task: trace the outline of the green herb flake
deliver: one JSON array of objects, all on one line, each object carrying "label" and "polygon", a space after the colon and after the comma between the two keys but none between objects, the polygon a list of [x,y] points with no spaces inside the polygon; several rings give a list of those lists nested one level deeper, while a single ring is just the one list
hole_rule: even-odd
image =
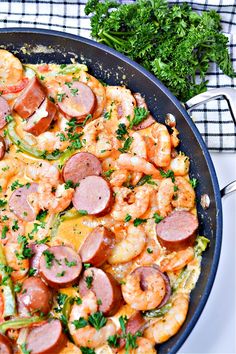
[{"label": "green herb flake", "polygon": [[86,276],[85,279],[86,284],[88,289],[90,289],[92,287],[93,277],[94,276]]},{"label": "green herb flake", "polygon": [[128,214],[125,216],[125,217],[124,221],[127,222],[129,222],[132,218],[132,216]]},{"label": "green herb flake", "polygon": [[79,320],[76,320],[72,321],[72,323],[75,327],[75,329],[78,329],[86,327],[88,324],[87,320],[86,320],[82,317],[80,317]]},{"label": "green herb flake", "polygon": [[43,253],[45,260],[46,264],[46,268],[49,269],[52,267],[52,263],[55,258],[55,255],[48,250],[44,250],[46,251],[43,251]]},{"label": "green herb flake", "polygon": [[189,182],[193,189],[195,189],[196,188],[198,184],[198,180],[195,178],[193,178],[189,180]]},{"label": "green herb flake", "polygon": [[88,215],[88,212],[85,210],[78,210],[78,213],[82,216]]},{"label": "green herb flake", "polygon": [[142,224],[147,222],[147,219],[137,218],[134,220],[134,226],[136,227]]},{"label": "green herb flake", "polygon": [[106,325],[107,321],[107,320],[102,313],[102,312],[99,312],[99,311],[92,314],[88,317],[88,321],[90,324],[90,325],[94,327],[97,331]]},{"label": "green herb flake", "polygon": [[66,95],[65,93],[58,93],[57,96],[57,100],[58,102],[62,102],[63,98],[64,99]]},{"label": "green herb flake", "polygon": [[162,219],[163,221],[163,217],[161,216],[156,212],[153,214],[153,216],[155,223],[159,223]]},{"label": "green herb flake", "polygon": [[134,117],[130,122],[130,127],[132,130],[133,126],[135,126],[139,125],[142,121],[146,119],[149,113],[149,111],[145,109],[147,108],[141,107],[135,107],[134,110]]}]

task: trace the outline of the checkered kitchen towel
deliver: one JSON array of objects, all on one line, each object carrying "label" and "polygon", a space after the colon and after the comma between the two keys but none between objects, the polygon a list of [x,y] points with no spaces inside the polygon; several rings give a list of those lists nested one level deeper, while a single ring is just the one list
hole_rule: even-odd
[{"label": "checkered kitchen towel", "polygon": [[[86,37],[90,37],[90,22],[84,13],[84,8],[87,1],[67,0],[0,0],[0,27],[21,27],[44,28],[68,32]],[[236,128],[232,120],[226,101],[222,99],[206,103],[192,112],[194,120],[206,143],[209,149],[213,151],[236,151]],[[223,31],[229,36],[229,49],[234,66],[236,72],[236,0],[184,0],[190,3],[193,9],[198,11],[211,10],[215,10],[221,14]],[[236,87],[236,79],[227,78],[215,65],[212,65],[208,77],[209,83],[208,85],[209,89],[217,87]],[[184,2],[181,0],[170,1],[171,4]],[[134,0],[128,0],[123,2],[131,2]]]}]

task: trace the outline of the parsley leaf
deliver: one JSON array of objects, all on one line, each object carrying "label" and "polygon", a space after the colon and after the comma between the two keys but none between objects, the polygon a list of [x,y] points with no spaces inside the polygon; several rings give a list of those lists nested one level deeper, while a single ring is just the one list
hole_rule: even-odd
[{"label": "parsley leaf", "polygon": [[134,117],[130,122],[130,127],[132,130],[133,126],[137,126],[139,124],[144,120],[146,119],[149,113],[150,112],[143,107],[135,107],[134,110]]},{"label": "parsley leaf", "polygon": [[94,327],[97,331],[106,325],[107,321],[107,320],[102,313],[98,311],[90,315],[88,318],[89,323]]}]

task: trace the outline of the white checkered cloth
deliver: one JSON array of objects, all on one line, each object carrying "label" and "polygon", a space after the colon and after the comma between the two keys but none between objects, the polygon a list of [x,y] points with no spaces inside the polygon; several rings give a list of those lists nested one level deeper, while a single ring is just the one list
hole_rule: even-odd
[{"label": "white checkered cloth", "polygon": [[[84,8],[87,1],[69,0],[65,1],[61,0],[7,0],[0,0],[0,27],[22,27],[45,28],[67,32],[90,38],[90,20],[84,13]],[[198,107],[192,112],[194,120],[206,143],[209,149],[213,151],[236,151],[236,128],[234,124],[228,108],[227,102],[221,98]],[[229,50],[236,72],[236,4],[235,0],[186,0],[195,11],[215,10],[221,15],[222,21],[223,32],[227,34],[229,38]],[[206,79],[209,80],[208,88],[223,87],[236,87],[236,78],[232,79],[226,76],[214,65],[212,65]],[[175,0],[177,1],[170,1],[171,4],[182,3],[183,1]],[[129,2],[133,0],[119,1],[120,3]]]}]

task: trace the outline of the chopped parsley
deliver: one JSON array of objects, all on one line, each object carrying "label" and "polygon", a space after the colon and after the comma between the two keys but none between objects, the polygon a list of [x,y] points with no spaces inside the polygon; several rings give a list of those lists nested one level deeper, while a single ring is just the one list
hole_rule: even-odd
[{"label": "chopped parsley", "polygon": [[86,276],[85,279],[86,284],[88,289],[90,289],[92,287],[93,277],[94,276]]},{"label": "chopped parsley", "polygon": [[132,137],[128,137],[125,141],[123,147],[118,149],[121,153],[125,153],[128,152],[128,151],[130,148],[133,141],[133,138]]},{"label": "chopped parsley", "polygon": [[63,270],[61,273],[57,273],[56,276],[57,277],[63,277],[65,274],[67,272]]},{"label": "chopped parsley", "polygon": [[147,222],[147,219],[137,218],[134,220],[134,226],[136,227],[142,224]]},{"label": "chopped parsley", "polygon": [[153,252],[154,251],[150,248],[147,248],[147,253],[152,254]]},{"label": "chopped parsley", "polygon": [[5,239],[6,237],[7,232],[9,231],[9,227],[6,225],[4,225],[2,229],[1,238],[1,239]]},{"label": "chopped parsley", "polygon": [[193,178],[189,180],[189,182],[194,189],[196,188],[198,184],[198,180],[195,178]]},{"label": "chopped parsley", "polygon": [[57,100],[58,102],[62,102],[63,98],[64,99],[66,95],[65,93],[58,93],[57,96]]},{"label": "chopped parsley", "polygon": [[116,170],[112,169],[108,169],[110,170],[103,172],[103,175],[108,178],[112,175],[111,174]]},{"label": "chopped parsley", "polygon": [[175,182],[175,178],[174,173],[172,170],[165,171],[161,169],[159,170],[162,177],[165,178],[171,178],[171,179],[173,183]]},{"label": "chopped parsley", "polygon": [[52,263],[55,258],[55,255],[48,250],[44,250],[46,251],[43,251],[43,253],[45,260],[46,264],[46,268],[49,269],[52,267]]},{"label": "chopped parsley", "polygon": [[117,136],[116,136],[118,140],[120,140],[124,141],[125,139],[125,135],[128,135],[128,133],[126,125],[124,123],[120,123],[118,126],[118,129],[116,131]]},{"label": "chopped parsley", "polygon": [[82,216],[88,215],[88,212],[85,210],[78,210],[78,213]]},{"label": "chopped parsley", "polygon": [[162,219],[163,221],[163,217],[161,216],[156,212],[153,214],[153,216],[155,223],[159,223]]},{"label": "chopped parsley", "polygon": [[141,186],[145,184],[146,183],[152,185],[157,185],[156,182],[153,181],[152,176],[153,175],[144,175],[139,181],[137,184],[137,186]]},{"label": "chopped parsley", "polygon": [[133,126],[135,126],[139,125],[142,121],[146,119],[149,113],[150,112],[143,107],[135,107],[134,110],[134,117],[130,122],[130,127],[132,130]]},{"label": "chopped parsley", "polygon": [[79,320],[76,320],[72,321],[72,323],[75,327],[75,329],[78,329],[86,327],[88,325],[88,321],[86,320],[82,317],[80,317]]},{"label": "chopped parsley", "polygon": [[75,261],[68,261],[68,260],[66,257],[64,260],[66,266],[71,267],[76,266],[77,262]]},{"label": "chopped parsley", "polygon": [[132,218],[132,216],[128,214],[125,216],[125,217],[124,221],[127,222],[129,222]]},{"label": "chopped parsley", "polygon": [[106,325],[107,321],[107,320],[102,313],[102,312],[99,311],[92,314],[88,317],[88,321],[97,331]]},{"label": "chopped parsley", "polygon": [[17,180],[13,182],[11,186],[11,191],[13,191],[18,188],[21,187],[25,186],[24,185],[19,183],[19,181]]},{"label": "chopped parsley", "polygon": [[6,200],[2,199],[0,199],[0,208],[2,208],[6,206],[7,202]]}]

